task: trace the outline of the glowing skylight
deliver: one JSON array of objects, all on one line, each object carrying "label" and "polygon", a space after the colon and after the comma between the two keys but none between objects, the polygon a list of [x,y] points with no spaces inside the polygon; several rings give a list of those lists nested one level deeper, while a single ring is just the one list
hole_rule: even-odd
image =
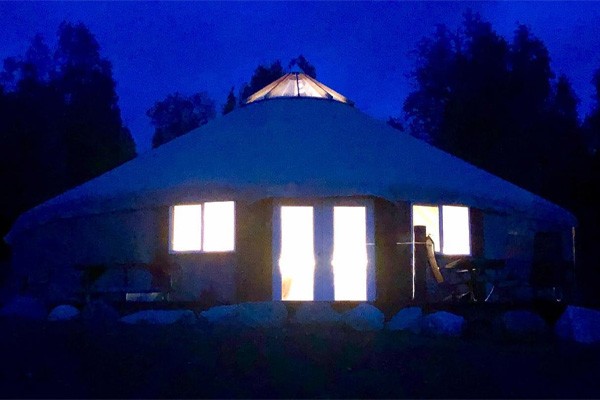
[{"label": "glowing skylight", "polygon": [[266,86],[250,96],[246,100],[246,104],[261,100],[280,97],[311,97],[335,100],[344,103],[352,104],[352,102],[342,95],[332,89],[303,73],[288,73],[277,80]]}]

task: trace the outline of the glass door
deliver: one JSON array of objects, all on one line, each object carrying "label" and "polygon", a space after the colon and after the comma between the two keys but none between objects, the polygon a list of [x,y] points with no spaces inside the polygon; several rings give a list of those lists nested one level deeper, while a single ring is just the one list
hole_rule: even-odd
[{"label": "glass door", "polygon": [[282,206],[280,211],[281,221],[281,250],[278,264],[281,277],[281,300],[313,300],[314,276],[315,265],[314,244],[313,207],[303,206]]},{"label": "glass door", "polygon": [[333,268],[335,301],[352,300],[362,301],[367,300],[367,268],[368,264],[367,247],[366,207],[357,207],[335,206],[333,216],[333,255],[331,264]]},{"label": "glass door", "polygon": [[273,300],[302,301],[320,300],[325,301],[366,301],[375,299],[374,233],[373,210],[371,200],[347,201],[340,205],[338,201],[328,200],[312,206],[300,206],[276,205],[273,214]]}]

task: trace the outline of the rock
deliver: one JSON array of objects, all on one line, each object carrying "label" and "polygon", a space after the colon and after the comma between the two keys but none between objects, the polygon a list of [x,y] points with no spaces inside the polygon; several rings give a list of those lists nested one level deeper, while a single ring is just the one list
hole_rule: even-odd
[{"label": "rock", "polygon": [[305,325],[316,324],[333,324],[341,322],[341,315],[332,308],[330,303],[326,302],[305,302],[300,305],[295,314],[292,320],[292,322]]},{"label": "rock", "polygon": [[96,323],[112,323],[117,321],[120,317],[119,312],[114,308],[112,306],[101,300],[93,300],[88,303],[83,309],[81,313],[82,318],[87,322]]},{"label": "rock", "polygon": [[420,333],[421,329],[422,317],[423,316],[422,311],[420,307],[409,307],[401,310],[396,314],[392,318],[387,324],[387,329],[394,331],[409,331],[416,334]]},{"label": "rock", "polygon": [[461,316],[456,315],[445,311],[438,311],[424,316],[422,322],[422,331],[427,334],[432,335],[452,336],[456,337],[461,335],[465,324],[465,319]]},{"label": "rock", "polygon": [[576,306],[568,306],[555,325],[555,332],[558,337],[567,340],[571,340],[579,343],[588,344],[596,343],[600,342],[600,311]]},{"label": "rock", "polygon": [[208,310],[202,312],[201,316],[207,320],[209,324],[220,326],[239,326],[251,328],[268,327],[279,327],[283,326],[287,319],[287,307],[281,302],[252,302],[233,305],[212,307]]},{"label": "rock", "polygon": [[503,327],[509,335],[520,336],[533,336],[547,333],[548,327],[545,321],[538,315],[530,311],[519,310],[517,311],[509,311],[504,314],[502,318]]},{"label": "rock", "polygon": [[251,327],[281,327],[286,322],[288,315],[287,309],[284,303],[280,302],[260,302],[258,303],[244,303],[240,304],[240,313],[239,315],[244,325]]},{"label": "rock", "polygon": [[169,325],[177,323],[190,324],[196,322],[196,317],[193,311],[189,310],[145,310],[122,317],[120,321],[127,324],[140,324],[163,325]]},{"label": "rock", "polygon": [[342,316],[342,322],[347,325],[358,331],[374,331],[383,329],[384,323],[384,314],[378,309],[372,305],[363,302],[356,307],[346,312]]},{"label": "rock", "polygon": [[16,296],[7,302],[7,303],[0,311],[0,316],[15,317],[37,320],[45,320],[47,316],[47,310],[43,302],[36,298],[28,296]]},{"label": "rock", "polygon": [[59,305],[52,310],[48,316],[48,321],[67,321],[77,319],[80,315],[80,311],[76,307],[69,305]]},{"label": "rock", "polygon": [[220,324],[233,323],[236,316],[238,312],[237,309],[238,305],[224,305],[222,306],[216,306],[209,309],[200,313],[201,317],[202,317],[210,324]]}]

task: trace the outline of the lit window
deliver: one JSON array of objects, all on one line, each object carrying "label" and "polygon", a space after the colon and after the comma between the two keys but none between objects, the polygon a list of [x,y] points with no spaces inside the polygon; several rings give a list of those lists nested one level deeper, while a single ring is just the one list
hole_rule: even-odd
[{"label": "lit window", "polygon": [[430,236],[434,242],[436,252],[439,252],[441,248],[440,244],[439,217],[439,210],[437,206],[424,206],[414,205],[413,208],[413,230],[415,226],[426,226],[426,234]]},{"label": "lit window", "polygon": [[449,206],[442,206],[442,216],[443,222],[442,226],[443,234],[443,253],[449,255],[461,255],[470,254],[470,241],[469,218],[469,210],[467,207]]},{"label": "lit window", "polygon": [[235,209],[234,202],[208,202],[200,204],[184,205],[177,205],[172,207],[171,248],[172,252],[191,252],[195,251],[214,252],[234,251],[235,233]]},{"label": "lit window", "polygon": [[209,202],[204,204],[204,225],[203,234],[204,240],[202,249],[206,252],[234,251],[234,236],[235,222],[234,202]]},{"label": "lit window", "polygon": [[461,206],[441,206],[441,215],[439,206],[427,206],[413,205],[413,227],[421,225],[426,227],[426,234],[432,237],[435,244],[435,251],[448,255],[469,255],[471,251],[470,247],[469,208]]},{"label": "lit window", "polygon": [[201,240],[201,223],[202,217],[201,215],[202,205],[180,205],[173,207],[173,224],[172,247],[172,251],[200,251],[202,243]]}]

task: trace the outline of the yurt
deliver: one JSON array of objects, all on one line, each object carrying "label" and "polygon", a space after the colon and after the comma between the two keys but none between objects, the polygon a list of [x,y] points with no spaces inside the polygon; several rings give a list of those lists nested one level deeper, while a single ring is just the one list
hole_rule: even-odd
[{"label": "yurt", "polygon": [[574,215],[550,202],[467,163],[363,113],[344,96],[301,72],[289,73],[248,98],[246,105],[34,208],[20,216],[5,239],[13,249],[13,269],[23,289],[57,299],[87,293],[102,293],[130,300],[198,301],[209,297],[221,302],[258,301],[400,301],[414,296],[415,264],[413,226],[425,226],[438,254],[503,260],[504,270],[527,281],[535,256],[534,238],[538,232],[550,232],[559,238],[558,258],[573,261]]}]

